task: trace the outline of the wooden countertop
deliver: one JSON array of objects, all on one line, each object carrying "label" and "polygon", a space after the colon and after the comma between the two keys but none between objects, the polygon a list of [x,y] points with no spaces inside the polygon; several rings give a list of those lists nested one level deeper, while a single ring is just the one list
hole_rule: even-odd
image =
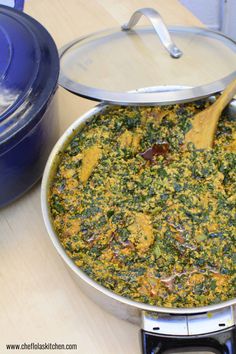
[{"label": "wooden countertop", "polygon": [[[32,190],[16,202],[0,211],[0,302],[1,306],[0,323],[0,353],[13,353],[6,350],[6,344],[16,344],[36,342],[41,343],[49,342],[54,343],[77,344],[79,350],[59,350],[54,353],[109,354],[140,354],[139,337],[139,327],[112,316],[101,309],[84,295],[72,279],[63,262],[53,247],[45,229],[41,213],[40,200],[40,182]],[[152,7],[158,10],[168,24],[201,25],[201,23],[176,0],[59,0],[27,0],[25,7],[25,12],[33,16],[45,26],[54,38],[58,47],[81,35],[109,27],[124,24],[134,10],[144,7]],[[59,89],[59,112],[58,116],[61,133],[79,116],[96,104],[88,100],[76,97],[62,89]],[[45,350],[42,353],[50,353],[53,351]],[[31,353],[36,351],[24,351]]]}]

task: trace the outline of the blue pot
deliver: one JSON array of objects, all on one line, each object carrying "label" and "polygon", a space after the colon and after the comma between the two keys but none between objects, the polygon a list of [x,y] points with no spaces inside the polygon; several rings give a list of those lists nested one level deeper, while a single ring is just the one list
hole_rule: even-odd
[{"label": "blue pot", "polygon": [[56,119],[56,93],[59,70],[59,60],[57,51],[54,41],[44,27],[31,17],[17,10],[4,6],[0,6],[0,47],[1,51],[0,62],[0,207],[5,205],[17,198],[30,188],[41,176],[49,153],[58,137],[58,127]]}]

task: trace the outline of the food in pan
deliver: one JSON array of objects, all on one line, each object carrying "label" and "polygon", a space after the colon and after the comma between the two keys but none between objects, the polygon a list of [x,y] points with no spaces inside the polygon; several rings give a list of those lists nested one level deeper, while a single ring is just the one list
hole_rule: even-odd
[{"label": "food in pan", "polygon": [[235,297],[236,265],[236,119],[225,115],[220,120],[213,149],[197,150],[190,143],[186,151],[182,147],[184,136],[191,126],[191,116],[210,103],[197,102],[192,104],[151,107],[110,107],[86,124],[71,140],[61,153],[60,161],[50,186],[49,199],[52,221],[57,234],[69,257],[90,277],[103,286],[120,295],[136,301],[164,307],[194,307],[218,303]]}]

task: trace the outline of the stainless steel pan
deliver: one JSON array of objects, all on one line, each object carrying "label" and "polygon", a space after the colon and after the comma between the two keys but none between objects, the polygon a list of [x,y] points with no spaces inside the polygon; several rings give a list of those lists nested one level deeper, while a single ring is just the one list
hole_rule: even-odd
[{"label": "stainless steel pan", "polygon": [[[48,202],[48,191],[51,179],[59,162],[59,152],[63,150],[72,137],[82,128],[85,122],[92,119],[94,115],[104,110],[106,105],[100,104],[75,121],[67,130],[59,140],[52,151],[47,163],[42,180],[41,198],[43,217],[49,235],[57,251],[71,271],[73,277],[85,293],[89,297],[103,308],[118,317],[136,324],[140,324],[141,329],[143,353],[150,353],[148,354],[161,353],[173,349],[189,349],[198,348],[202,350],[209,348],[215,352],[225,353],[231,354],[236,353],[236,329],[235,325],[236,313],[236,299],[209,306],[190,308],[168,308],[153,306],[133,301],[121,296],[115,294],[97,283],[86,275],[83,271],[79,269],[69,257],[60,243],[52,225]],[[230,115],[236,116],[236,101],[232,101],[228,109]]]}]

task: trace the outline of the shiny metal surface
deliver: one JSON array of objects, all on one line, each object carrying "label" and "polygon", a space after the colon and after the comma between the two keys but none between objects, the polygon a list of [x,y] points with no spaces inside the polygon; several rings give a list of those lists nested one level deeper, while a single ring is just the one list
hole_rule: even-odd
[{"label": "shiny metal surface", "polygon": [[132,29],[139,21],[142,15],[148,18],[151,23],[153,26],[161,42],[166,49],[169,53],[171,57],[176,58],[177,58],[181,57],[183,53],[182,52],[175,44],[172,39],[168,30],[160,14],[155,10],[151,8],[143,8],[134,12],[129,21],[129,22],[120,27],[122,28],[120,29],[127,31]]},{"label": "shiny metal surface", "polygon": [[216,311],[210,312],[203,314],[198,314],[191,316],[187,316],[188,328],[188,335],[197,335],[225,330],[235,325],[235,315],[234,310],[235,310],[233,306],[229,306],[224,309],[221,309]]},{"label": "shiny metal surface", "polygon": [[166,314],[162,314],[154,312],[150,312],[142,311],[142,329],[143,329],[148,332],[169,335],[174,335],[178,336],[183,335],[188,335],[188,331],[187,316],[184,315],[180,316]]},{"label": "shiny metal surface", "polygon": [[[204,313],[207,313],[226,308],[236,304],[236,298],[225,302],[208,306],[191,308],[169,308],[154,306],[133,301],[127,298],[117,295],[94,281],[90,278],[80,269],[76,265],[69,257],[60,243],[52,225],[48,202],[48,191],[51,179],[58,164],[60,151],[62,151],[72,137],[82,128],[86,121],[93,119],[94,115],[102,112],[106,107],[105,105],[101,104],[90,110],[74,122],[66,131],[58,141],[54,147],[47,162],[42,181],[41,194],[41,202],[43,217],[49,236],[57,251],[69,268],[72,273],[73,277],[85,294],[107,311],[120,318],[137,324],[141,324],[141,315],[142,311],[153,312],[160,314],[185,315]],[[229,114],[236,116],[236,105],[234,100],[229,107]]]},{"label": "shiny metal surface", "polygon": [[[199,86],[189,87],[180,91],[175,89],[171,90],[160,91],[159,89],[146,92],[138,92],[140,87],[127,91],[117,91],[94,87],[83,84],[78,81],[74,80],[67,75],[62,64],[59,79],[59,84],[66,89],[80,96],[97,101],[101,101],[107,104],[132,105],[162,105],[188,102],[207,97],[213,94],[224,90],[227,85],[236,77],[236,70],[227,75],[216,80]],[[224,44],[234,52],[236,52],[236,42],[224,35],[220,33],[206,29],[193,27],[169,26],[168,31],[172,34],[181,34],[196,35],[200,38],[206,38],[214,40]],[[90,40],[93,41],[93,38],[102,36],[106,37],[108,33],[114,33],[118,30],[115,29],[107,31],[103,31],[84,36],[77,39],[62,47],[59,51],[61,62],[63,58],[73,46],[84,41]],[[147,27],[138,27],[142,30],[147,31],[151,28]],[[177,61],[178,63],[182,58],[182,57]],[[167,87],[171,87],[168,83]]]},{"label": "shiny metal surface", "polygon": [[159,334],[182,336],[190,335],[198,335],[210,333],[225,330],[235,325],[234,310],[235,309],[231,306],[218,310],[199,314],[175,316],[177,315],[164,314],[153,312],[148,312],[142,311],[142,329],[148,332]]}]

